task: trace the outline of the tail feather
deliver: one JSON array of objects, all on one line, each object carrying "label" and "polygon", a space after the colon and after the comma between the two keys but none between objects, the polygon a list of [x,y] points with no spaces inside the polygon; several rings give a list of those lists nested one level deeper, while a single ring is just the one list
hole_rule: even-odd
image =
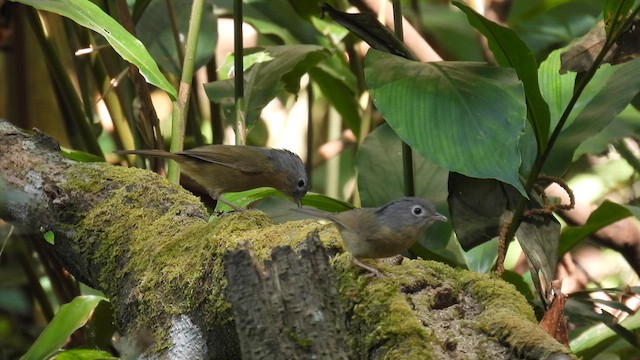
[{"label": "tail feather", "polygon": [[301,213],[317,217],[331,220],[332,218],[333,213],[316,209],[306,208],[292,208],[291,210]]},{"label": "tail feather", "polygon": [[118,150],[114,151],[115,154],[126,155],[132,154],[146,156],[157,157],[170,158],[174,159],[178,158],[178,155],[162,150],[147,149],[149,150]]}]

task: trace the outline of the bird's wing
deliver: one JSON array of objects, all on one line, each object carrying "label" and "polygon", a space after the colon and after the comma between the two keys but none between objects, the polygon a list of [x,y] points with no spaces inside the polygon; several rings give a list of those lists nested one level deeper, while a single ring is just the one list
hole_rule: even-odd
[{"label": "bird's wing", "polygon": [[[179,152],[177,154],[207,162],[224,166],[248,173],[258,173],[264,171],[264,163],[269,160],[267,155],[262,151],[242,146],[232,146],[207,145]],[[249,153],[254,156],[248,156]]]}]

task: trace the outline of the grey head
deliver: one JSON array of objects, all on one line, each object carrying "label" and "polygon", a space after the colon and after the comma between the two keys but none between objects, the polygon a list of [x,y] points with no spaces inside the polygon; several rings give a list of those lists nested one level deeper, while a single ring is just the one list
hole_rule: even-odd
[{"label": "grey head", "polygon": [[301,207],[301,199],[307,192],[309,188],[309,183],[305,168],[303,163],[299,156],[294,153],[287,150],[275,149],[270,149],[271,152],[270,156],[273,162],[275,172],[285,176],[275,176],[279,181],[273,186],[277,189],[293,198],[300,209]]},{"label": "grey head", "polygon": [[376,210],[376,215],[380,223],[387,226],[392,229],[401,229],[407,227],[411,227],[421,229],[425,229],[434,222],[439,221],[446,222],[447,218],[443,215],[437,212],[433,204],[423,199],[415,197],[406,197],[394,200],[384,205]]}]

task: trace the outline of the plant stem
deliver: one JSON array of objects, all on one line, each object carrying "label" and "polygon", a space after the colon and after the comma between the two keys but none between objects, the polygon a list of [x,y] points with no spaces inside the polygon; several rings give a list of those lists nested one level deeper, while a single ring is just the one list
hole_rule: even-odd
[{"label": "plant stem", "polygon": [[[407,143],[403,141],[402,146],[403,171],[404,185],[404,192],[406,196],[415,196],[415,191],[414,178],[412,149]],[[393,0],[394,30],[396,36],[400,41],[404,41],[402,17],[402,9],[400,0]]]},{"label": "plant stem", "polygon": [[[552,133],[546,146],[541,154],[537,157],[524,187],[527,194],[530,194],[554,145],[579,98],[589,82],[594,76],[602,61],[613,45],[621,33],[640,10],[640,6],[626,19],[626,24],[618,28],[616,32],[608,37],[602,49],[584,76],[574,89],[574,93]],[[511,223],[505,236],[505,241],[510,241],[513,239],[522,219],[522,214],[529,199],[522,197],[518,203],[513,213],[513,217]],[[499,257],[497,264],[499,270],[502,265]]]},{"label": "plant stem", "polygon": [[236,144],[239,145],[244,145],[246,141],[246,128],[244,108],[244,80],[243,76],[244,72],[243,65],[243,30],[242,32],[243,17],[242,0],[234,0],[234,11],[233,15],[234,19],[234,71],[235,75],[234,80],[235,109],[234,118],[235,122]]},{"label": "plant stem", "polygon": [[[174,152],[183,150],[185,127],[186,121],[194,70],[195,56],[204,5],[204,0],[194,0],[193,2],[186,42],[184,59],[180,83],[178,91],[178,98],[173,102],[172,133],[170,151]],[[175,183],[179,183],[180,173],[179,165],[174,161],[170,161],[167,176],[169,180]]]}]

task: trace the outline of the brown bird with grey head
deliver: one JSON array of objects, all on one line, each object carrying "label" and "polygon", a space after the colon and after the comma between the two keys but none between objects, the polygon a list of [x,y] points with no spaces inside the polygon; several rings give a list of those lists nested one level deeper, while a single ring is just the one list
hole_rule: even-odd
[{"label": "brown bird with grey head", "polygon": [[405,197],[390,202],[378,208],[362,208],[345,211],[337,214],[311,209],[295,209],[296,211],[331,220],[338,229],[347,249],[351,254],[351,262],[369,271],[377,277],[385,277],[379,270],[363,264],[359,259],[368,258],[381,258],[394,256],[403,252],[413,245],[427,228],[436,221],[447,221],[446,217],[437,212],[433,204],[420,198],[412,197]]},{"label": "brown bird with grey head", "polygon": [[284,150],[243,145],[206,145],[174,153],[161,150],[126,150],[114,151],[118,154],[133,154],[145,156],[168,158],[177,161],[181,166],[181,172],[205,190],[214,200],[222,202],[239,211],[243,209],[219,197],[224,193],[244,191],[260,187],[271,187],[289,196],[301,207],[301,200],[309,188],[308,178],[302,160],[294,153]]}]

